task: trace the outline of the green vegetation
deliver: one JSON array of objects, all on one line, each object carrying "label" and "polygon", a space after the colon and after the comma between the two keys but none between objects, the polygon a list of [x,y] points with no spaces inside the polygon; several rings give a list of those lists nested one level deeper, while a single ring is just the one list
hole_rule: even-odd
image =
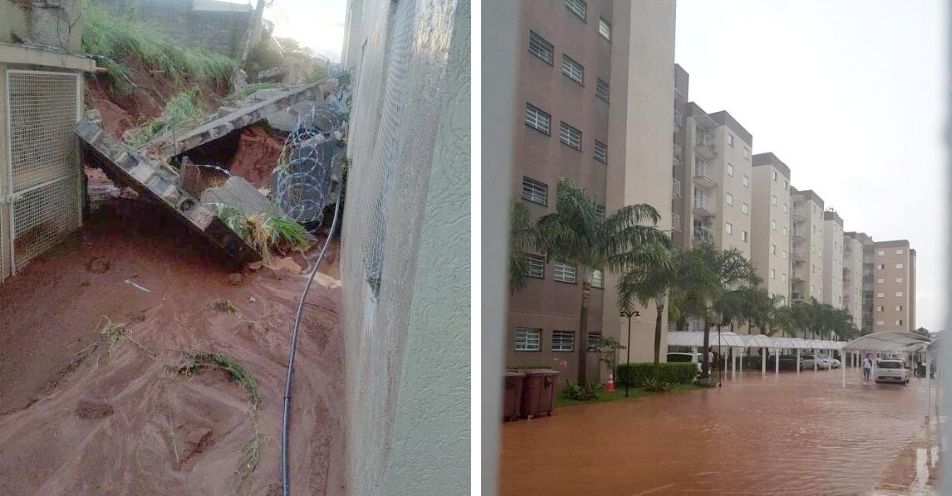
[{"label": "green vegetation", "polygon": [[286,243],[292,249],[303,250],[310,246],[313,239],[303,226],[274,212],[273,208],[271,212],[246,216],[233,206],[220,203],[213,203],[217,216],[223,220],[226,225],[255,247],[267,261],[270,256],[271,251]]},{"label": "green vegetation", "polygon": [[240,314],[240,310],[229,300],[225,299],[218,299],[211,301],[208,305],[209,308],[223,313]]},{"label": "green vegetation", "polygon": [[131,84],[127,63],[132,60],[138,60],[150,71],[162,73],[166,78],[178,82],[187,80],[212,84],[228,83],[236,65],[235,61],[227,57],[197,48],[183,46],[167,38],[150,26],[111,14],[105,7],[93,4],[87,0],[82,5],[85,22],[82,40],[85,53],[109,58],[104,64],[115,87],[121,91],[129,89]]},{"label": "green vegetation", "polygon": [[[585,383],[588,348],[588,303],[591,292],[594,271],[605,269],[617,271],[627,268],[650,266],[659,262],[657,250],[647,248],[654,246],[670,247],[670,241],[666,234],[656,227],[661,215],[649,204],[626,205],[609,216],[583,190],[563,177],[557,185],[555,211],[539,218],[535,224],[523,223],[519,228],[529,230],[513,241],[522,245],[512,245],[511,253],[526,251],[526,241],[531,240],[531,247],[545,253],[547,260],[559,260],[575,265],[580,276],[581,303],[579,324],[578,369],[579,382]],[[518,284],[526,275],[516,266],[510,268],[510,281]],[[513,221],[513,230],[517,227]]]},{"label": "green vegetation", "polygon": [[591,401],[597,399],[600,393],[604,391],[604,387],[596,381],[590,381],[583,383],[579,383],[570,381],[566,381],[559,395],[566,399],[577,401]]},{"label": "green vegetation", "polygon": [[[572,399],[559,394],[556,399],[556,405],[558,408],[567,407],[578,405],[626,399],[626,392],[624,388],[616,388],[615,392],[609,392],[603,389],[599,391],[594,399],[587,401],[581,401]],[[671,393],[678,393],[697,390],[699,387],[693,384],[672,384],[668,392]],[[649,391],[643,388],[630,388],[628,399],[638,398],[658,394],[656,392]]]},{"label": "green vegetation", "polygon": [[232,381],[236,383],[244,389],[248,393],[253,412],[258,409],[262,401],[262,399],[258,390],[256,381],[236,359],[227,355],[222,354],[200,353],[196,353],[189,355],[188,361],[178,369],[178,372],[188,376],[194,375],[200,369],[207,366],[217,366],[226,372]]},{"label": "green vegetation", "polygon": [[691,384],[697,375],[697,367],[696,363],[684,362],[686,363],[660,363],[656,365],[652,363],[635,363],[618,365],[616,369],[615,383],[616,387],[643,387],[647,381],[653,379],[672,384]]},{"label": "green vegetation", "polygon": [[197,90],[191,89],[177,94],[169,100],[161,116],[151,120],[134,130],[125,140],[128,145],[137,148],[144,146],[157,138],[180,128],[193,126],[203,118],[204,112],[198,103],[197,96]]}]

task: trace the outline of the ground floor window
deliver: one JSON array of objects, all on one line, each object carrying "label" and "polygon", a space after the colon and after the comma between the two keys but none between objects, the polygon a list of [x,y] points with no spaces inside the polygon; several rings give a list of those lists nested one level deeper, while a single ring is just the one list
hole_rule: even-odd
[{"label": "ground floor window", "polygon": [[574,351],[574,343],[575,331],[555,330],[553,331],[552,346],[552,351],[557,352],[569,352]]},{"label": "ground floor window", "polygon": [[515,351],[541,351],[541,329],[537,328],[517,328],[515,338]]}]

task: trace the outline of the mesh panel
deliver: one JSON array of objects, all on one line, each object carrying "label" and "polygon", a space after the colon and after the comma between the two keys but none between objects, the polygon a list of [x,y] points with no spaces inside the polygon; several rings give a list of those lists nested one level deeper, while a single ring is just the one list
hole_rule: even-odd
[{"label": "mesh panel", "polygon": [[18,192],[77,172],[73,157],[73,129],[77,119],[77,76],[70,74],[42,73],[21,73],[11,71],[8,76],[10,125],[11,161],[13,176],[13,191]]},{"label": "mesh panel", "polygon": [[13,261],[15,270],[19,270],[30,260],[56,244],[81,224],[81,208],[79,198],[79,169],[76,157],[77,150],[73,130],[78,118],[78,76],[73,74],[27,71],[9,71],[7,74],[11,184],[14,197],[12,208],[14,235]]},{"label": "mesh panel", "polygon": [[78,177],[74,176],[34,189],[24,194],[13,203],[14,223],[14,260],[18,271],[30,260],[61,241],[66,235],[80,226],[80,213],[78,205]]}]

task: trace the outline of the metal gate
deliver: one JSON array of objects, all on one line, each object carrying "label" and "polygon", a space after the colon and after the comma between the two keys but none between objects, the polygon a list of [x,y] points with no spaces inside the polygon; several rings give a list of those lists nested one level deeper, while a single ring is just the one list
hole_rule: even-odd
[{"label": "metal gate", "polygon": [[7,146],[9,160],[6,166],[7,184],[11,193],[10,224],[13,238],[7,241],[13,274],[19,270],[33,258],[60,242],[67,234],[81,226],[82,201],[80,175],[82,171],[74,128],[80,117],[82,108],[80,75],[76,73],[20,70],[8,70],[6,74]]}]

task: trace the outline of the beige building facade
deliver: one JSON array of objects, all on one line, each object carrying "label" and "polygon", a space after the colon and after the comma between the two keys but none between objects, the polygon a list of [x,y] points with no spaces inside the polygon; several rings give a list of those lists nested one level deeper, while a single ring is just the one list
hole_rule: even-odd
[{"label": "beige building facade", "polygon": [[862,329],[863,301],[863,243],[857,232],[845,232],[843,238],[843,265],[842,269],[843,301],[843,307],[851,316],[853,322],[857,329]]},{"label": "beige building facade", "polygon": [[[534,218],[555,211],[557,182],[563,177],[582,187],[607,215],[625,204],[650,203],[662,214],[660,229],[671,230],[670,197],[672,182],[669,163],[672,128],[670,103],[673,97],[674,33],[675,1],[641,2],[614,2],[610,0],[590,0],[586,2],[518,2],[515,86],[512,185],[514,198],[528,207]],[[578,362],[582,268],[559,260],[546,261],[542,253],[527,253],[530,269],[527,285],[509,298],[505,366],[543,365],[560,370],[560,380],[576,380]],[[627,322],[620,321],[613,289],[616,277],[599,271],[592,274],[593,286],[589,300],[587,327],[589,343],[610,335],[627,344]],[[631,361],[646,361],[652,357],[654,322],[653,305],[632,322]],[[587,377],[597,379],[600,367],[593,352],[587,358]]]},{"label": "beige building facade", "polygon": [[843,298],[843,259],[844,255],[843,232],[843,220],[834,210],[826,210],[823,215],[823,297],[822,302],[840,309],[844,309]]},{"label": "beige building facade", "polygon": [[791,266],[790,253],[790,168],[772,153],[754,154],[752,165],[751,243],[751,261],[769,293],[776,296],[782,296],[784,305],[790,303],[790,270]]},{"label": "beige building facade", "polygon": [[915,316],[915,250],[911,249],[910,244],[907,240],[891,240],[872,243],[873,261],[873,331],[912,331],[916,329]]},{"label": "beige building facade", "polygon": [[812,190],[799,191],[791,187],[791,244],[790,248],[791,264],[791,302],[816,300],[822,302],[823,294],[823,223],[824,201]]}]

